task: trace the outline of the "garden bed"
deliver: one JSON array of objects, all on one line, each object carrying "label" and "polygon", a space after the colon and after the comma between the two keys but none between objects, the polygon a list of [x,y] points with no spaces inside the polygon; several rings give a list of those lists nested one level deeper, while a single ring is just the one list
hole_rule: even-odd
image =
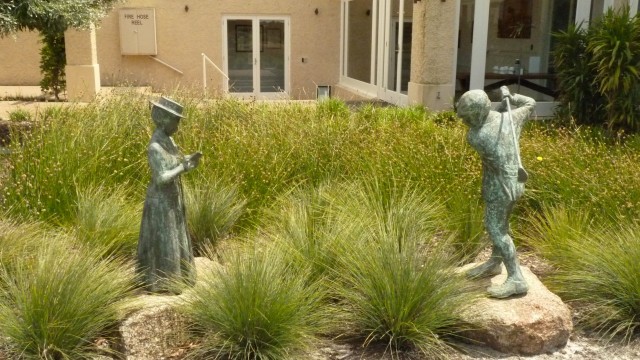
[{"label": "garden bed", "polygon": [[[187,117],[175,139],[187,154],[200,149],[205,154],[200,168],[183,176],[192,236],[197,254],[213,254],[238,272],[218,273],[209,289],[239,286],[237,280],[248,274],[257,276],[251,288],[237,288],[238,293],[266,291],[256,302],[276,291],[293,296],[296,312],[278,319],[301,322],[287,327],[311,332],[287,337],[298,347],[297,339],[311,339],[310,359],[379,359],[392,354],[412,358],[443,356],[465,359],[510,358],[503,354],[449,340],[448,332],[457,326],[454,314],[465,292],[464,281],[439,277],[448,269],[486,256],[480,196],[480,160],[465,142],[466,129],[451,112],[430,113],[424,109],[365,106],[354,109],[332,99],[315,105],[248,103],[231,100],[207,101],[182,97]],[[4,213],[0,216],[0,225],[10,224],[0,233],[1,259],[10,278],[35,269],[32,255],[49,249],[42,244],[59,244],[71,259],[88,249],[88,258],[98,264],[134,260],[142,203],[149,176],[145,154],[152,129],[146,97],[133,94],[77,107],[51,108],[34,117],[35,126],[22,143],[11,144],[12,154],[2,156],[4,174],[0,178]],[[629,274],[640,276],[636,267],[640,226],[632,220],[640,217],[640,138],[632,135],[622,143],[609,139],[603,131],[542,122],[526,127],[522,140],[523,161],[531,176],[524,198],[518,204],[512,223],[522,262],[574,307],[575,319],[584,330],[578,330],[564,349],[534,358],[608,359],[613,351],[621,359],[638,357],[638,346],[629,308],[620,309],[619,328],[608,347],[595,340],[606,333],[587,332],[611,325],[584,311],[575,294],[583,295],[566,277],[575,273],[578,285],[597,280],[587,275],[622,263]],[[406,309],[399,294],[409,294],[425,307],[404,320],[413,327],[424,326],[417,334],[401,326],[378,333],[386,299],[399,309]],[[632,288],[606,292],[627,275],[621,273],[590,293],[587,308],[605,298],[637,299]],[[203,305],[239,302],[214,291],[199,305],[205,313],[220,311]],[[437,323],[425,326],[424,308],[439,313]],[[294,319],[304,307],[311,319]],[[460,350],[453,353],[441,344],[442,340]],[[376,293],[378,288],[396,289],[391,293]],[[339,319],[337,326],[318,319]],[[362,323],[369,314],[378,323]],[[237,312],[248,315],[253,307]],[[311,297],[294,297],[309,291]],[[362,300],[380,297],[377,303]],[[338,313],[314,313],[320,309]],[[6,303],[5,309],[19,307]]]}]

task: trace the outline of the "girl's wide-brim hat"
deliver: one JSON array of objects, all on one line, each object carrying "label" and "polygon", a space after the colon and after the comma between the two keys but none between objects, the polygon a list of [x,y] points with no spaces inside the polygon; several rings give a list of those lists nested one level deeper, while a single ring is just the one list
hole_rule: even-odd
[{"label": "girl's wide-brim hat", "polygon": [[152,106],[160,109],[168,113],[177,117],[184,118],[183,114],[183,106],[180,104],[169,98],[162,96],[157,102],[151,101]]}]

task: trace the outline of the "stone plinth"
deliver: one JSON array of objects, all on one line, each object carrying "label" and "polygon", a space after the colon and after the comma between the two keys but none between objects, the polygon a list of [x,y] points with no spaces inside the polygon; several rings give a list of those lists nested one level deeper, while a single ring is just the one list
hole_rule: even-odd
[{"label": "stone plinth", "polygon": [[[485,344],[496,350],[506,353],[529,355],[546,353],[566,345],[573,327],[570,310],[557,295],[550,292],[528,268],[522,267],[523,274],[529,286],[529,290],[526,295],[507,299],[494,299],[486,297],[479,299],[463,317],[465,321],[473,325],[476,329],[466,332],[464,336],[473,341]],[[478,285],[485,288],[493,284],[501,284],[506,278],[506,271],[503,266],[502,274],[491,278],[477,280]],[[469,264],[467,268],[471,267],[476,264]]]}]

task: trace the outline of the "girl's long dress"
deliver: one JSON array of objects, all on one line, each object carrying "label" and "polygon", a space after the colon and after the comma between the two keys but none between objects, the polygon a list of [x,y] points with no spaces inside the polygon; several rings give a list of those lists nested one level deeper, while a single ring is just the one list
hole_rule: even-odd
[{"label": "girl's long dress", "polygon": [[187,229],[185,207],[182,187],[179,175],[169,180],[162,181],[162,174],[177,167],[181,162],[182,157],[171,137],[157,130],[152,137],[148,150],[148,158],[152,173],[152,178],[148,188],[144,205],[138,248],[138,270],[148,291],[155,292],[169,291],[172,287],[170,279],[178,279],[191,283],[195,280],[194,262],[191,244]]}]

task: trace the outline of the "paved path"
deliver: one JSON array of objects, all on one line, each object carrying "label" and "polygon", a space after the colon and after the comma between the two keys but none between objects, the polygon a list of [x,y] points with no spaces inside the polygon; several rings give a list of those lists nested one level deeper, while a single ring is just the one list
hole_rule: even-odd
[{"label": "paved path", "polygon": [[[44,96],[39,86],[0,86],[0,120],[7,120],[9,113],[18,109],[24,109],[34,114],[45,108],[55,106],[67,106],[87,103],[75,102],[56,102],[53,96]],[[108,87],[102,87],[99,95],[107,95],[121,88]],[[135,90],[141,93],[151,95],[151,87],[140,87]],[[66,94],[62,94],[61,99],[66,101]]]}]

